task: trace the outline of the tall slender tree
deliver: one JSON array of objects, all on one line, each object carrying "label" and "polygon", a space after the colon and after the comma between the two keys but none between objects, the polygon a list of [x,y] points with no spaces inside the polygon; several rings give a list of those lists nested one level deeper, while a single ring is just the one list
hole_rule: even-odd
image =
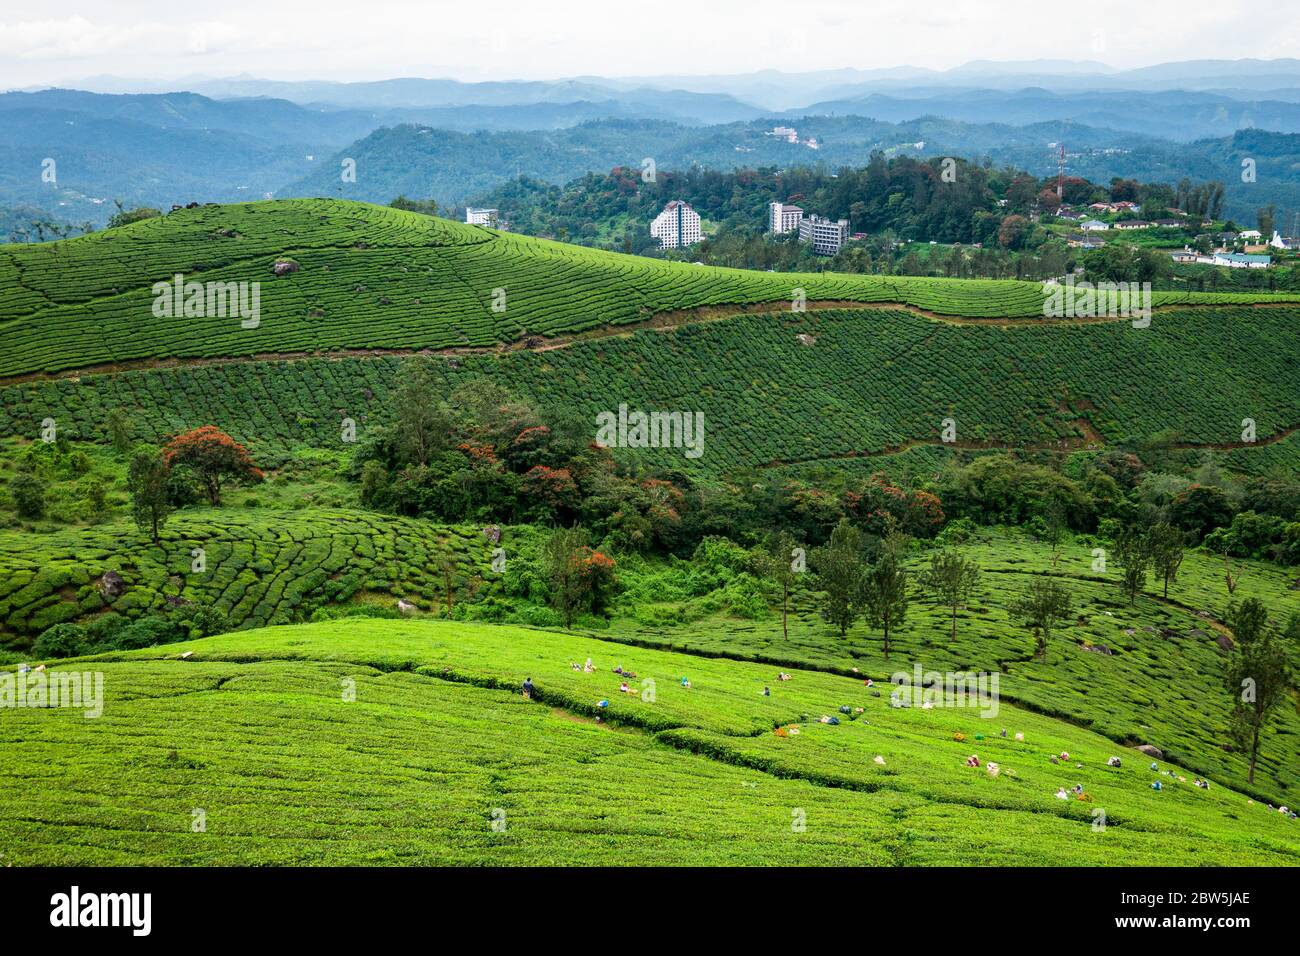
[{"label": "tall slender tree", "polygon": [[[1228,661],[1226,677],[1232,700],[1230,727],[1234,738],[1249,754],[1248,781],[1253,784],[1261,745],[1261,733],[1280,704],[1288,697],[1290,690],[1290,673],[1286,650],[1263,604],[1257,599],[1252,598],[1229,607],[1225,620],[1234,637],[1234,649]],[[1293,641],[1300,637],[1300,618],[1292,618],[1286,636]]]},{"label": "tall slender tree", "polygon": [[1060,583],[1048,577],[1036,576],[1031,581],[1025,591],[1012,605],[1011,609],[1035,635],[1035,653],[1045,662],[1052,629],[1070,614],[1072,606],[1072,594]]},{"label": "tall slender tree", "polygon": [[1178,572],[1184,557],[1186,545],[1185,536],[1181,530],[1165,522],[1161,522],[1151,529],[1148,538],[1152,563],[1157,574],[1161,577],[1163,584],[1163,596],[1167,598],[1170,583],[1176,581]]},{"label": "tall slender tree", "polygon": [[862,551],[862,535],[860,530],[846,519],[841,519],[833,530],[828,543],[814,551],[812,557],[818,585],[825,594],[823,616],[838,628],[841,638],[846,635],[847,629],[862,613],[863,585],[865,566]]},{"label": "tall slender tree", "polygon": [[160,531],[172,511],[167,492],[168,467],[164,458],[155,448],[137,450],[128,468],[128,488],[130,493],[133,518],[141,532],[148,533],[153,542],[159,542]]},{"label": "tall slender tree", "polygon": [[889,658],[891,633],[904,623],[909,602],[908,585],[908,572],[903,565],[906,537],[895,532],[885,539],[878,557],[867,572],[863,584],[863,603],[868,623],[883,630],[883,650],[885,658]]},{"label": "tall slender tree", "polygon": [[951,639],[955,642],[957,633],[957,613],[959,608],[968,602],[978,587],[980,578],[980,569],[977,563],[964,557],[956,550],[946,550],[932,554],[930,567],[920,575],[921,584],[930,591],[937,603],[951,609]]}]

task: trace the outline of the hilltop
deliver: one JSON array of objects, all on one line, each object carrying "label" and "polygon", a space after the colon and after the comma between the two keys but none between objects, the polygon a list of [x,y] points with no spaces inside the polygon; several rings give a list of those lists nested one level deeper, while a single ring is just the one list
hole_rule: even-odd
[{"label": "hilltop", "polygon": [[[768,304],[786,312],[800,289],[808,301],[887,302],[954,317],[1041,317],[1044,290],[1036,283],[818,274],[766,274],[644,259],[489,230],[393,209],[337,200],[285,200],[181,210],[112,230],[51,243],[0,247],[0,330],[7,346],[0,360],[0,378],[165,358],[189,359],[354,349],[431,350],[477,348],[654,320],[668,313],[724,305]],[[171,283],[177,274],[199,282],[260,282],[260,324],[244,328],[238,316],[186,316],[182,322],[155,314],[155,283]],[[1288,300],[1280,294],[1229,295],[1156,293],[1156,305]],[[297,270],[276,276],[276,262],[296,262]]]}]

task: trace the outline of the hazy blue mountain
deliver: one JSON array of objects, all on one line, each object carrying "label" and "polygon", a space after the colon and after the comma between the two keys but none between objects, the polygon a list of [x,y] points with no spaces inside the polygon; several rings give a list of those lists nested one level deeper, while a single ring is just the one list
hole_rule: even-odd
[{"label": "hazy blue mountain", "polygon": [[[859,117],[807,117],[789,121],[798,131],[800,142],[794,145],[770,134],[771,120],[698,127],[651,121],[601,120],[562,130],[469,135],[413,125],[378,130],[334,155],[301,180],[285,186],[280,195],[337,196],[380,202],[401,194],[432,197],[443,203],[459,203],[519,174],[558,185],[590,171],[604,172],[616,165],[640,166],[649,157],[662,169],[683,169],[695,165],[714,168],[864,165],[874,149],[891,154],[982,156],[1013,148],[1056,161],[1047,144],[1067,138],[1078,148],[1143,148],[1161,142],[1137,135],[1056,122],[1019,127],[1002,124],[968,124],[932,116],[897,124]],[[357,182],[342,182],[340,174],[344,158],[356,161]],[[809,148],[807,140],[816,139],[820,148]]]},{"label": "hazy blue mountain", "polygon": [[[114,210],[113,198],[128,205],[164,205],[194,201],[235,201],[260,198],[281,184],[304,173],[310,164],[296,147],[273,145],[234,131],[177,128],[168,129],[129,119],[106,119],[63,110],[10,110],[4,111],[0,150],[0,205],[33,205],[67,220],[103,222]],[[55,182],[42,181],[43,163],[54,159]]]},{"label": "hazy blue mountain", "polygon": [[933,114],[972,123],[994,122],[1020,124],[1065,120],[1096,127],[1136,132],[1176,140],[1226,136],[1245,128],[1259,128],[1283,132],[1300,132],[1300,103],[1275,100],[1245,100],[1209,92],[1174,91],[1147,93],[1093,91],[1085,93],[1054,92],[1036,87],[1011,91],[982,90],[941,92],[912,98],[875,93],[860,97],[816,103],[790,114],[858,115],[896,122]]}]

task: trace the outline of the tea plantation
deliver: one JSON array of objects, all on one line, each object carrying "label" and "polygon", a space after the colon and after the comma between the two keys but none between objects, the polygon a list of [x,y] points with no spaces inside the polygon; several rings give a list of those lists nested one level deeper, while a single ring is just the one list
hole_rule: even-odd
[{"label": "tea plantation", "polygon": [[[1295,440],[1278,441],[1300,424],[1300,309],[1233,307],[1157,312],[1151,328],[1134,329],[1127,323],[1011,326],[953,326],[901,311],[834,310],[751,316],[577,342],[566,348],[456,357],[435,367],[446,389],[485,375],[544,406],[571,410],[589,421],[624,402],[632,408],[702,410],[708,427],[705,455],[689,460],[678,450],[638,450],[652,462],[716,477],[746,466],[871,459],[864,467],[876,470],[879,456],[918,444],[939,445],[943,419],[956,420],[956,448],[1029,448],[1064,450],[1095,444],[1134,443],[1165,432],[1191,452],[1224,449],[1238,470],[1259,473],[1300,464]],[[67,437],[105,443],[108,410],[123,409],[137,439],[155,441],[200,424],[215,423],[274,463],[295,446],[343,448],[341,422],[351,417],[361,433],[380,416],[403,358],[387,356],[236,362],[24,382],[0,387],[0,434],[36,438],[45,419],[52,418]],[[1255,421],[1255,446],[1241,448],[1242,420]]]},{"label": "tea plantation", "polygon": [[[1044,286],[1027,282],[751,272],[617,255],[349,201],[285,200],[184,209],[84,238],[0,247],[0,684],[22,664],[104,674],[104,715],[0,705],[0,850],[7,865],[432,864],[1300,865],[1300,822],[1275,808],[1300,803],[1300,710],[1293,685],[1264,729],[1256,774],[1230,728],[1228,604],[1258,597],[1281,630],[1300,612],[1299,518],[1300,386],[1300,294],[1156,294],[1152,321],[1043,319]],[[800,498],[782,513],[819,544],[867,477],[882,471],[901,482],[880,495],[922,492],[1001,451],[1087,491],[1090,511],[1049,546],[1045,510],[987,516],[939,519],[901,552],[912,582],[911,607],[884,655],[881,630],[860,617],[839,634],[812,574],[793,584],[787,635],[774,582],[759,580],[761,533],[701,522],[688,548],[664,546],[685,515],[729,494]],[[484,472],[386,456],[400,379],[428,359],[429,396],[487,382],[562,429],[620,408],[702,412],[703,456],[672,448],[613,448],[581,488],[600,503],[619,584],[607,601],[561,628],[543,545],[577,508],[435,511],[428,498],[367,499],[365,481],[453,498],[455,486],[544,496],[528,479],[597,458],[509,459],[515,441],[548,432],[504,399],[441,451],[515,483],[471,485]],[[1118,562],[1098,571],[1094,556],[1145,500],[1154,512],[1204,481],[1233,490],[1205,527],[1224,531],[1254,494],[1268,538],[1232,562],[1192,540],[1167,596],[1149,579],[1129,602]],[[214,503],[181,486],[156,543],[132,519],[128,467],[139,450],[212,425],[248,447],[259,478]],[[891,703],[890,675],[914,670],[995,675],[998,711]],[[260,283],[258,318],[164,314],[153,286],[185,280]],[[981,565],[980,585],[956,614],[917,584],[935,549],[948,546]],[[1034,580],[1065,584],[1073,602],[1040,654],[1016,604]],[[151,642],[119,635],[188,611],[223,623]],[[736,538],[734,563],[699,556],[720,532]],[[38,475],[44,498],[34,510],[18,501],[23,478]],[[1294,626],[1282,652],[1300,674]],[[49,629],[71,641],[46,654]],[[864,504],[854,521],[884,520]]]},{"label": "tea plantation", "polygon": [[[1227,787],[1198,788],[1182,767],[1146,758],[1085,730],[1004,704],[992,720],[975,709],[896,707],[854,679],[798,670],[779,683],[773,666],[696,657],[547,632],[469,624],[361,621],[272,628],[61,665],[104,673],[104,714],[92,720],[69,710],[14,710],[0,721],[0,841],[14,864],[563,864],[1122,865],[1284,864],[1300,863],[1300,832],[1294,822]],[[634,694],[620,693],[615,665],[636,672]],[[531,676],[539,699],[525,700],[516,688]],[[570,666],[591,659],[593,674]]]},{"label": "tea plantation", "polygon": [[[806,299],[901,303],[945,316],[1041,318],[1045,291],[1038,283],[810,274],[769,274],[665,262],[596,251],[364,204],[334,200],[285,200],[180,210],[103,233],[50,243],[0,246],[0,328],[6,347],[0,355],[0,378],[134,361],[357,349],[440,349],[492,346],[530,336],[554,336],[643,321],[671,311],[753,303],[792,303],[799,290]],[[185,315],[182,322],[156,313],[154,284],[172,282],[178,273],[191,282],[260,282],[258,321],[248,326],[239,315]],[[1281,294],[1156,293],[1155,304],[1289,301]]]},{"label": "tea plantation", "polygon": [[[181,515],[166,526],[157,545],[140,536],[133,525],[120,523],[40,535],[0,530],[0,635],[28,640],[54,624],[82,620],[107,610],[128,617],[166,609],[170,601],[210,604],[243,628],[300,620],[320,606],[384,595],[391,607],[399,598],[419,608],[435,609],[444,601],[448,586],[463,599],[471,599],[490,588],[492,543],[475,529],[438,527],[422,521],[377,515],[369,512],[323,509],[266,512],[220,509]],[[111,572],[122,579],[110,591],[103,578]],[[195,571],[197,549],[202,549],[202,571]]]}]

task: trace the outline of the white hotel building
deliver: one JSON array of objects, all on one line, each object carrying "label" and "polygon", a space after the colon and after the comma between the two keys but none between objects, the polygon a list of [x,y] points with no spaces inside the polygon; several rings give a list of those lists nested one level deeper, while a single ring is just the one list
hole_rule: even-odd
[{"label": "white hotel building", "polygon": [[651,235],[659,240],[663,248],[681,248],[689,246],[702,240],[701,219],[689,204],[683,201],[675,200],[669,202],[649,227]]},{"label": "white hotel building", "polygon": [[811,243],[815,254],[830,256],[835,255],[849,236],[849,221],[845,219],[833,221],[813,214],[799,223],[800,242]]},{"label": "white hotel building", "polygon": [[468,224],[496,227],[498,218],[498,210],[494,208],[482,208],[468,207],[466,210],[466,217],[465,222]]},{"label": "white hotel building", "polygon": [[772,234],[782,234],[798,229],[803,218],[803,211],[799,206],[788,205],[778,202],[770,202],[769,207],[769,229]]}]

